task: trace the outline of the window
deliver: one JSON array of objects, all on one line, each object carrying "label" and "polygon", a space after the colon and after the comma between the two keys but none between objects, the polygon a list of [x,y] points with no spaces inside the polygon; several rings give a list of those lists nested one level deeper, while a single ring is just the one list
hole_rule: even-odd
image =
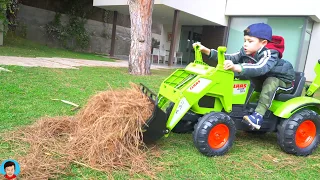
[{"label": "window", "polygon": [[296,70],[297,63],[300,59],[299,55],[300,55],[299,51],[302,32],[304,28],[306,17],[233,17],[231,20],[228,40],[227,47],[227,53],[233,53],[239,51],[243,44],[243,30],[251,24],[261,22],[269,24],[273,30],[273,35],[277,35],[282,36],[285,40],[285,50],[283,55],[283,59],[290,61]]}]

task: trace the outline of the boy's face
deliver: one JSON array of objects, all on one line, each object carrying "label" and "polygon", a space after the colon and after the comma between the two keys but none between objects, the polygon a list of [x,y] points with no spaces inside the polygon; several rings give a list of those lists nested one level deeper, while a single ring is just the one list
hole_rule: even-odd
[{"label": "boy's face", "polygon": [[244,37],[244,45],[243,45],[245,53],[248,55],[250,55],[257,52],[258,50],[267,44],[267,40],[262,40],[262,41],[259,39],[258,38],[246,35]]},{"label": "boy's face", "polygon": [[14,175],[14,166],[9,166],[5,168],[6,175],[9,176],[9,177]]}]

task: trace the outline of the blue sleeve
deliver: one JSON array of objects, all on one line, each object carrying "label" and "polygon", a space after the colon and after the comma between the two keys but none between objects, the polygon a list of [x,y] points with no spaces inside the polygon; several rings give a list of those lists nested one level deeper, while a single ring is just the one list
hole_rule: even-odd
[{"label": "blue sleeve", "polygon": [[[238,64],[241,57],[240,50],[239,52],[232,54],[225,54],[225,59],[227,60],[231,60],[234,64]],[[209,59],[211,59],[215,61],[217,61],[217,54],[218,54],[217,50],[213,49],[212,48],[209,55]]]},{"label": "blue sleeve", "polygon": [[268,49],[264,51],[262,56],[257,63],[253,64],[249,64],[245,63],[241,64],[243,69],[242,68],[242,72],[240,74],[245,76],[252,77],[261,76],[265,74],[271,70],[277,63],[278,59],[278,51]]}]

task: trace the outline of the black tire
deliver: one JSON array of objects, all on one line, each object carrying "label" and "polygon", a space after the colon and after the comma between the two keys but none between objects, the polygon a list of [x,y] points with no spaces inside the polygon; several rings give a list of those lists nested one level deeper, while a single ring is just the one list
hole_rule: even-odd
[{"label": "black tire", "polygon": [[202,122],[203,119],[207,119],[210,115],[210,113],[207,114],[206,113],[203,117],[199,118],[198,124],[197,122],[194,126],[194,130],[192,134],[193,136],[193,142],[196,142],[196,139],[199,137],[197,135],[199,134],[197,133],[199,128],[201,127],[198,126],[200,122]]},{"label": "black tire", "polygon": [[[236,129],[234,121],[226,114],[221,112],[214,112],[207,114],[199,119],[199,122],[195,125],[195,129],[193,133],[193,140],[194,144],[198,150],[198,151],[207,156],[219,156],[223,155],[228,152],[228,151],[232,146],[235,139]],[[226,128],[227,128],[229,136],[228,136],[226,141],[222,142],[222,146],[217,148],[213,148],[209,141],[209,135],[212,129],[221,125]]]},{"label": "black tire", "polygon": [[[299,156],[307,156],[311,154],[317,147],[319,143],[320,133],[320,117],[317,113],[313,111],[308,109],[304,109],[304,110],[299,111],[294,114],[289,118],[286,120],[281,121],[279,125],[277,127],[278,132],[277,133],[277,139],[278,143],[282,150],[289,154],[293,154]],[[297,140],[296,136],[299,137],[297,133],[301,133],[296,131],[300,126],[303,122],[305,126],[306,125],[308,124],[312,126],[312,122],[315,126],[314,135],[310,135],[307,137],[314,137],[314,138],[310,140],[310,144],[306,143],[305,146],[299,146],[300,143],[297,144],[296,140]],[[314,131],[309,130],[302,133],[308,132],[309,133]]]}]

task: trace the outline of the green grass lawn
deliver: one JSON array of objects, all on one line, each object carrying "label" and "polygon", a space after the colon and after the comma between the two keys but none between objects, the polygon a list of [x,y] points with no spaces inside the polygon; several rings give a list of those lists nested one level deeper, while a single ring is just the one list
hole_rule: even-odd
[{"label": "green grass lawn", "polygon": [[63,49],[55,48],[53,48],[28,40],[22,38],[8,33],[4,40],[4,46],[0,46],[0,56],[11,56],[32,57],[59,57],[64,58],[85,59],[90,60],[111,61],[115,61],[112,59],[104,57],[101,55],[88,53],[76,52]]},{"label": "green grass lawn", "polygon": [[[72,107],[59,101],[52,101],[51,98],[63,99],[68,100],[81,105],[85,104],[89,97],[99,91],[108,89],[108,84],[115,88],[127,87],[129,82],[133,82],[137,83],[142,82],[156,92],[162,81],[172,70],[161,70],[153,71],[153,76],[132,76],[127,74],[127,69],[121,68],[98,68],[84,67],[79,70],[70,70],[39,68],[32,68],[11,66],[7,67],[14,72],[10,73],[0,71],[0,95],[1,99],[0,104],[0,133],[9,130],[13,130],[17,127],[30,124],[39,118],[45,116],[51,116],[72,115],[76,112],[71,111]],[[298,157],[284,153],[277,144],[276,134],[270,133],[263,135],[252,135],[242,132],[237,132],[236,139],[233,147],[225,156],[209,158],[201,155],[193,145],[191,134],[173,134],[167,138],[163,138],[158,143],[158,147],[164,154],[153,163],[159,164],[168,164],[163,171],[157,173],[158,179],[193,179],[197,180],[202,179],[308,179],[318,179],[320,171],[320,150],[315,151],[312,156],[304,157]],[[86,168],[73,165],[72,170],[76,175],[67,177],[63,176],[60,179],[88,179],[93,177],[96,179],[106,179],[106,174]],[[0,142],[0,160],[9,158],[12,154],[10,152],[10,147],[6,144]],[[131,177],[125,172],[113,172],[115,179],[131,179]]]}]

